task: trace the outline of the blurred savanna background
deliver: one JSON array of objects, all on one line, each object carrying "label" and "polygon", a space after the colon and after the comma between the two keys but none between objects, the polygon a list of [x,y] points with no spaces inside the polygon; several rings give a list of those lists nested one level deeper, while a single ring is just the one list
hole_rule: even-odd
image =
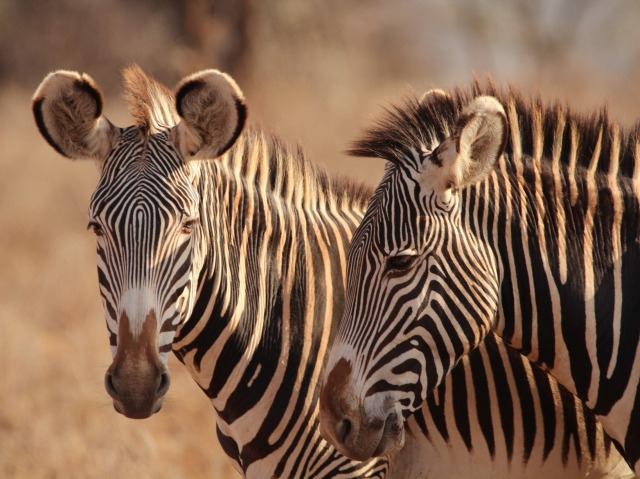
[{"label": "blurred savanna background", "polygon": [[162,412],[147,420],[133,421],[116,414],[101,382],[111,359],[95,273],[94,238],[85,230],[87,205],[99,172],[91,162],[72,162],[59,157],[38,134],[30,112],[30,97],[46,73],[59,68],[88,72],[105,91],[107,116],[120,127],[131,123],[121,98],[120,69],[133,62],[172,88],[183,75],[212,66],[232,74],[246,94],[252,121],[280,134],[287,142],[303,144],[309,157],[333,171],[375,185],[384,167],[380,161],[348,158],[342,151],[386,104],[432,87],[449,88],[489,74],[499,85],[511,84],[549,99],[563,98],[577,111],[588,112],[607,103],[612,118],[628,125],[640,116],[640,3],[636,0],[367,0],[41,0],[0,0],[0,477],[5,478],[148,478],[237,478],[221,452],[209,403],[177,361],[171,360],[172,385]]}]

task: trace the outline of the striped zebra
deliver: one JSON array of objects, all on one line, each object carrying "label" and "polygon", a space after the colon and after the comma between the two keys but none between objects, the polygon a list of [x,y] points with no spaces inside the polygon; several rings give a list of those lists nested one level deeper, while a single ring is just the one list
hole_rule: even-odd
[{"label": "striped zebra", "polygon": [[367,189],[332,179],[313,168],[300,151],[291,150],[277,138],[254,129],[245,131],[246,107],[242,93],[231,77],[210,69],[182,79],[174,94],[133,66],[124,71],[126,95],[136,125],[119,129],[102,115],[103,95],[90,76],[62,70],[47,76],[34,95],[33,110],[41,134],[60,153],[70,158],[96,159],[102,172],[89,206],[89,226],[97,237],[98,280],[114,359],[105,376],[105,386],[117,411],[131,418],[145,418],[159,411],[169,386],[168,355],[173,350],[214,406],[219,441],[239,472],[246,478],[384,478],[389,466],[386,458],[360,463],[344,457],[320,437],[317,393],[329,340],[336,330],[331,318],[342,311],[346,250],[352,233],[362,217],[368,195]]},{"label": "striped zebra", "polygon": [[321,422],[326,435],[342,450],[369,447],[371,442],[384,441],[390,449],[402,442],[402,418],[420,406],[458,361],[479,345],[491,329],[551,374],[578,397],[594,412],[631,466],[639,473],[640,437],[640,359],[637,354],[640,330],[640,125],[625,131],[609,120],[605,110],[584,118],[560,104],[545,105],[540,98],[527,99],[515,90],[500,91],[493,84],[476,82],[469,90],[433,91],[422,100],[411,99],[389,111],[354,145],[354,155],[384,158],[390,162],[352,242],[348,258],[345,316],[330,354],[321,402]]},{"label": "striped zebra", "polygon": [[[90,204],[89,225],[97,237],[98,275],[113,358],[104,380],[116,410],[129,417],[144,418],[158,411],[169,386],[168,353],[173,350],[213,404],[220,443],[243,477],[322,478],[378,477],[410,479],[435,471],[458,471],[462,478],[480,471],[502,471],[499,458],[511,456],[515,462],[540,462],[539,471],[553,463],[570,477],[583,477],[587,462],[595,470],[614,470],[617,456],[593,418],[570,396],[565,396],[497,342],[491,361],[504,363],[503,370],[519,370],[518,387],[530,391],[530,402],[539,410],[552,409],[558,422],[545,430],[546,438],[564,444],[536,457],[537,451],[526,442],[521,446],[499,439],[493,448],[460,449],[452,411],[461,404],[452,393],[461,391],[456,383],[440,388],[438,398],[406,421],[411,431],[404,448],[390,459],[349,460],[324,441],[319,433],[318,391],[327,351],[342,315],[347,247],[371,193],[366,188],[327,176],[276,137],[255,129],[244,130],[246,107],[241,91],[229,76],[210,70],[183,79],[173,94],[134,66],[124,71],[126,97],[136,123],[131,128],[116,128],[102,114],[103,95],[90,77],[62,70],[47,77],[34,95],[33,111],[42,135],[60,153],[71,158],[96,159],[102,172]],[[476,403],[480,417],[494,417],[481,390],[471,387],[462,391],[469,405]],[[515,401],[511,412],[523,429],[534,427]],[[482,430],[479,418],[470,415],[467,428],[473,436]],[[463,376],[477,369],[460,367]]]}]

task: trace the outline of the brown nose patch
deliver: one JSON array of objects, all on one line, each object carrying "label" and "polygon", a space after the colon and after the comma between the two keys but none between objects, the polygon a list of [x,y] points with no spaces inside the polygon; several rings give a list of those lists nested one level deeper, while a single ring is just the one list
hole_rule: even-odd
[{"label": "brown nose patch", "polygon": [[112,363],[118,365],[124,362],[147,363],[158,368],[162,367],[161,361],[158,354],[158,346],[157,321],[155,311],[151,311],[144,320],[140,334],[135,338],[131,332],[130,321],[126,313],[123,313],[119,320],[118,329],[118,343],[116,355]]},{"label": "brown nose patch", "polygon": [[330,409],[334,416],[341,411],[335,411],[336,406],[340,403],[339,399],[343,394],[344,389],[348,381],[352,371],[352,367],[350,362],[343,358],[341,358],[334,366],[327,377],[324,387],[322,388],[320,401],[323,406]]},{"label": "brown nose patch", "polygon": [[[141,326],[140,334],[132,335],[129,317],[124,312],[120,317],[118,327],[119,333],[117,351],[112,364],[109,368],[105,382],[110,395],[114,398],[114,405],[118,411],[130,418],[145,418],[158,411],[162,403],[162,398],[166,392],[168,385],[168,377],[159,355],[158,348],[157,319],[153,311],[146,316]],[[167,387],[162,388],[163,376]]]}]

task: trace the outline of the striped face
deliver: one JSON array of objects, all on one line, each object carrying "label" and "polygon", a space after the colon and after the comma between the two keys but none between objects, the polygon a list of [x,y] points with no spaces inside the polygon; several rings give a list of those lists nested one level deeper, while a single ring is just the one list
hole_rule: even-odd
[{"label": "striped face", "polygon": [[203,264],[206,244],[200,222],[201,203],[197,188],[201,163],[195,160],[212,161],[230,149],[244,128],[246,109],[241,91],[229,76],[214,70],[206,70],[187,77],[179,83],[174,93],[144,74],[136,65],[124,70],[125,94],[136,125],[125,129],[117,128],[102,114],[103,100],[101,91],[89,75],[66,71],[58,71],[47,75],[33,97],[33,110],[36,123],[43,136],[55,150],[71,159],[96,159],[101,169],[100,181],[92,198],[89,213],[89,226],[96,233],[99,280],[114,361],[105,375],[105,387],[113,399],[116,410],[131,418],[145,418],[158,411],[169,386],[167,359],[177,328],[190,314],[194,305],[198,275]]},{"label": "striped face", "polygon": [[[465,150],[483,134],[483,125],[473,125],[475,120],[471,111],[453,134],[436,145],[423,143],[419,149],[407,148],[403,158],[390,164],[351,243],[348,259],[345,315],[329,359],[322,395],[323,427],[327,434],[345,455],[363,460],[374,455],[386,455],[402,446],[404,440],[403,417],[419,407],[429,391],[435,388],[458,361],[481,341],[495,317],[498,307],[498,275],[494,253],[474,234],[470,224],[473,207],[460,192],[470,178],[464,178],[471,169],[465,167],[459,172]],[[485,155],[492,162],[501,154],[502,130],[492,127],[487,130],[498,133],[498,146]],[[501,121],[501,109],[490,104]],[[469,125],[476,130],[465,140]],[[484,147],[491,146],[490,138],[485,138]],[[471,152],[482,161],[482,152]]]},{"label": "striped face", "polygon": [[498,306],[497,275],[490,251],[474,247],[473,240],[462,223],[460,197],[451,194],[446,202],[433,192],[420,187],[415,170],[390,166],[361,224],[355,233],[348,258],[347,303],[344,322],[334,345],[329,366],[342,364],[341,373],[345,394],[361,409],[362,429],[368,423],[383,424],[374,455],[380,455],[402,441],[402,417],[419,407],[429,391],[435,388],[460,358],[477,345],[488,329]]},{"label": "striped face", "polygon": [[[167,359],[177,327],[190,313],[193,308],[197,278],[203,258],[195,253],[196,245],[203,243],[199,223],[199,197],[193,183],[196,169],[184,163],[166,132],[145,137],[136,126],[124,131],[119,144],[105,162],[99,183],[90,203],[89,224],[96,236],[99,283],[114,360],[105,377],[106,388],[113,398],[116,410],[130,417],[145,417],[159,410],[163,396],[169,385]],[[127,391],[130,399],[124,400],[120,391]]]}]

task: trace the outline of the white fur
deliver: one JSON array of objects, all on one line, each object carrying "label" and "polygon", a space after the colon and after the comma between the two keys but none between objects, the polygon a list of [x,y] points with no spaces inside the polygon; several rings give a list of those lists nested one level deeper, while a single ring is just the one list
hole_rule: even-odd
[{"label": "white fur", "polygon": [[137,288],[130,288],[123,293],[120,300],[120,309],[119,316],[124,313],[128,316],[130,331],[134,339],[138,338],[142,332],[145,319],[153,311],[158,311],[156,296],[152,290],[147,287],[141,287]]}]

